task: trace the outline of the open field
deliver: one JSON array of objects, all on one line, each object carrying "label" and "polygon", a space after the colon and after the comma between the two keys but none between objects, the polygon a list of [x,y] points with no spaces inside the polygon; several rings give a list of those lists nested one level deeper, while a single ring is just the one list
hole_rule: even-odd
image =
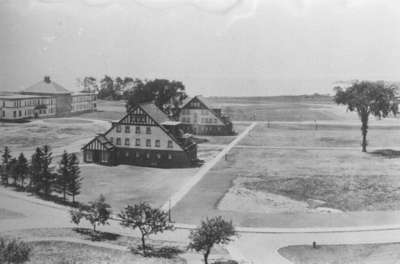
[{"label": "open field", "polygon": [[121,119],[124,115],[126,113],[125,102],[126,101],[114,101],[98,100],[97,103],[97,111],[95,112],[85,113],[80,115],[79,117],[82,118],[95,119],[109,121],[117,121]]},{"label": "open field", "polygon": [[368,244],[346,245],[323,245],[319,246],[315,249],[308,245],[290,246],[279,249],[280,254],[295,264],[335,264],[333,263],[347,264],[364,263],[362,264],[383,263],[400,263],[400,243],[384,243],[382,244]]},{"label": "open field", "polygon": [[[400,210],[400,188],[398,172],[400,169],[399,156],[396,151],[384,151],[372,153],[362,153],[356,141],[359,130],[351,126],[342,127],[326,126],[315,132],[305,125],[280,125],[271,131],[263,125],[260,125],[235,147],[228,155],[228,161],[222,160],[205,176],[173,210],[178,221],[195,223],[195,219],[207,215],[216,215],[221,214],[233,219],[237,224],[248,226],[304,226],[327,225],[341,226],[351,223],[377,223],[374,215],[385,214],[381,211]],[[380,132],[386,136],[378,138],[372,137],[375,146],[389,147],[398,140],[398,127],[373,127],[371,134]],[[354,147],[354,149],[335,149],[336,146]],[[353,219],[358,214],[372,218]],[[354,138],[346,145],[346,138]],[[305,149],[289,149],[297,146]],[[311,149],[314,147],[323,147],[326,149]],[[309,136],[302,138],[302,132]],[[288,148],[278,149],[281,145]],[[328,137],[322,136],[325,131]],[[268,148],[270,143],[274,148]],[[254,138],[256,143],[252,144]]]},{"label": "open field", "polygon": [[81,118],[48,118],[50,119],[35,120],[29,123],[18,124],[4,123],[0,124],[0,146],[8,146],[11,150],[13,155],[17,155],[19,152],[23,152],[27,155],[30,155],[34,151],[36,147],[48,144],[52,149],[54,155],[60,155],[64,149],[70,152],[79,152],[81,147],[94,137],[97,133],[105,131],[110,125],[106,122],[102,121],[79,119]]},{"label": "open field", "polygon": [[93,165],[81,167],[83,179],[81,195],[76,198],[80,201],[87,202],[95,199],[101,194],[105,195],[108,202],[112,205],[115,210],[120,210],[129,204],[133,204],[142,201],[149,202],[155,206],[160,206],[167,201],[169,197],[181,187],[195,172],[198,168],[180,169],[162,169],[123,165],[112,167]]},{"label": "open field", "polygon": [[185,259],[177,258],[172,259],[158,258],[147,258],[127,252],[114,249],[109,249],[100,247],[96,247],[78,243],[54,241],[43,241],[41,242],[33,242],[27,243],[33,248],[31,260],[26,263],[32,264],[44,264],[67,263],[103,264],[113,263],[118,264],[154,264],[161,263],[165,264],[172,263],[186,263]]},{"label": "open field", "polygon": [[0,220],[7,219],[12,219],[24,217],[24,215],[20,213],[9,210],[3,209],[5,208],[0,208]]},{"label": "open field", "polygon": [[[338,124],[321,124],[317,125],[317,130],[315,124],[291,124],[273,123],[269,124],[261,123],[256,126],[248,135],[248,136],[239,143],[241,145],[279,147],[343,147],[361,147],[361,138],[360,123],[354,122],[355,123],[342,125]],[[400,147],[400,139],[399,134],[400,126],[400,119],[395,126],[387,121],[377,122],[369,128],[367,138],[369,147],[374,148],[383,148]],[[383,123],[385,125],[379,125]]]}]

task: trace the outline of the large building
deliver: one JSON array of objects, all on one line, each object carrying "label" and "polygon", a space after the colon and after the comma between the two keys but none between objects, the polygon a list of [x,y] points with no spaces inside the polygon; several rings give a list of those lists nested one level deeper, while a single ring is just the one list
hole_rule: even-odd
[{"label": "large building", "polygon": [[48,96],[27,95],[13,94],[8,94],[6,95],[0,95],[0,119],[5,120],[14,121],[30,119],[34,118],[47,117],[55,116],[56,112],[56,101],[54,97]]},{"label": "large building", "polygon": [[66,89],[46,76],[43,81],[37,83],[19,93],[0,95],[0,119],[10,121],[20,121],[43,117],[57,116],[57,117],[86,112],[95,111],[96,109],[96,94],[92,93],[74,93]]},{"label": "large building", "polygon": [[199,135],[231,135],[235,134],[232,123],[228,117],[222,114],[222,110],[219,108],[210,108],[209,105],[203,97],[199,96],[189,97],[184,100],[175,113],[176,118],[182,123],[182,127],[185,132],[194,134]]},{"label": "large building", "polygon": [[112,123],[111,128],[103,134],[98,135],[86,145],[82,149],[85,162],[90,163],[92,162],[107,165],[112,165],[125,164],[166,168],[171,167],[190,167],[198,162],[197,155],[197,144],[190,138],[185,136],[181,129],[181,123],[170,119],[168,116],[152,103],[147,103],[134,106],[128,112],[119,122]]}]

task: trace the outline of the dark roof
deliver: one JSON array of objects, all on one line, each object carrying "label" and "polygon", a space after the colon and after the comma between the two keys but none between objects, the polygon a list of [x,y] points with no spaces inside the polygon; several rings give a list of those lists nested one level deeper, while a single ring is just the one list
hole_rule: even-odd
[{"label": "dark roof", "polygon": [[29,87],[22,91],[22,93],[28,93],[47,94],[71,94],[71,92],[63,87],[57,83],[53,81],[51,81],[49,77],[44,77],[46,78],[42,81],[37,83]]},{"label": "dark roof", "polygon": [[100,134],[98,135],[88,143],[84,146],[81,148],[84,149],[97,140],[98,141],[108,150],[111,150],[115,148],[115,146],[102,134]]},{"label": "dark roof", "polygon": [[161,124],[167,121],[170,121],[170,118],[154,104],[152,103],[144,103],[139,105],[153,120],[160,124]]}]

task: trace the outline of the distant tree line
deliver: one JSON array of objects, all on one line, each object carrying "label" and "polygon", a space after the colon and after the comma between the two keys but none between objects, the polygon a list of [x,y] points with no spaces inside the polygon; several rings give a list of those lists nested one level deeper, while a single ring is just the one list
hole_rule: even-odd
[{"label": "distant tree line", "polygon": [[13,186],[22,190],[31,192],[35,194],[49,198],[55,193],[62,195],[64,201],[67,201],[67,195],[72,197],[72,202],[75,203],[75,197],[80,194],[81,182],[79,163],[78,157],[74,153],[68,154],[65,150],[62,156],[57,168],[52,165],[53,156],[49,146],[45,145],[42,147],[38,147],[32,155],[29,162],[22,152],[17,158],[12,157],[10,149],[6,146],[2,152],[1,157],[0,173],[1,177],[1,184],[5,186]]},{"label": "distant tree line", "polygon": [[127,100],[127,108],[128,108],[136,104],[148,102],[153,102],[161,109],[166,110],[170,107],[180,103],[183,99],[187,97],[184,84],[179,81],[169,80],[165,79],[143,80],[137,78],[125,77],[123,78],[119,77],[113,78],[107,75],[106,75],[98,81],[93,77],[85,77],[82,79],[78,79],[78,82],[81,87],[83,92],[91,92],[98,91],[98,99],[109,100]]}]

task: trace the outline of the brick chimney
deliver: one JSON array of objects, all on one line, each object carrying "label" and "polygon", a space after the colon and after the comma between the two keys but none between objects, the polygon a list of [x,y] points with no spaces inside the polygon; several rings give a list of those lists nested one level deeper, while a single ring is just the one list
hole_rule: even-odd
[{"label": "brick chimney", "polygon": [[51,82],[50,76],[45,76],[44,78],[44,82],[48,83],[52,83]]}]

